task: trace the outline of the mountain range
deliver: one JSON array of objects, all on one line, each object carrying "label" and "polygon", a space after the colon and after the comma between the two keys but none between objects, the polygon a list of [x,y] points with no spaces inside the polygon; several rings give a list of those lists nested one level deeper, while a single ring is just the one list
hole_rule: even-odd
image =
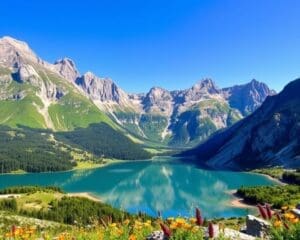
[{"label": "mountain range", "polygon": [[49,129],[56,131],[71,131],[77,128],[85,128],[94,123],[104,123],[133,140],[140,143],[153,143],[165,146],[180,147],[194,146],[207,139],[210,135],[219,130],[230,126],[252,113],[263,103],[267,96],[277,94],[265,84],[254,80],[246,84],[225,88],[218,88],[210,78],[198,82],[190,88],[183,90],[169,91],[160,87],[152,87],[148,93],[132,94],[127,93],[109,78],[101,78],[90,72],[81,75],[74,62],[68,58],[59,59],[53,64],[44,61],[31,50],[27,43],[8,37],[2,37],[0,43],[0,124],[12,127],[23,126],[32,128]]},{"label": "mountain range", "polygon": [[300,166],[300,94],[300,79],[296,79],[288,84],[279,94],[267,97],[264,103],[252,114],[237,123],[231,127],[217,133],[210,137],[207,141],[195,148],[187,151],[182,154],[185,156],[193,156],[193,160],[199,164],[204,164],[210,167],[218,169],[223,169],[246,170],[263,167],[283,166],[287,168],[295,168]]}]

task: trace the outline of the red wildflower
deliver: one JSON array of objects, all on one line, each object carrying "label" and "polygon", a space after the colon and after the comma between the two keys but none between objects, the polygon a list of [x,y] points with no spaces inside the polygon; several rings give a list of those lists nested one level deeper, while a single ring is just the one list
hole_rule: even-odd
[{"label": "red wildflower", "polygon": [[210,221],[208,227],[209,238],[214,238],[214,228],[212,223]]},{"label": "red wildflower", "polygon": [[272,218],[272,211],[269,204],[266,204],[266,212],[269,220],[270,219]]},{"label": "red wildflower", "polygon": [[264,207],[262,205],[258,204],[258,206],[257,206],[259,210],[260,214],[263,219],[267,219],[267,214]]},{"label": "red wildflower", "polygon": [[13,236],[15,236],[17,228],[15,225],[12,225],[11,231]]},{"label": "red wildflower", "polygon": [[161,228],[165,236],[167,236],[169,238],[171,235],[171,230],[165,225],[166,224],[160,223]]},{"label": "red wildflower", "polygon": [[199,208],[196,208],[196,224],[200,226],[204,225],[203,224],[203,217],[202,219],[201,213]]}]

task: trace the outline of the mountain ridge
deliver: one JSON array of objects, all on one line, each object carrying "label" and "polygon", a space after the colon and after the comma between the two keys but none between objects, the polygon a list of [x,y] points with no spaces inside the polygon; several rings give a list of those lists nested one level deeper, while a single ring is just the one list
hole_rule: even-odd
[{"label": "mountain ridge", "polygon": [[[90,72],[80,74],[73,60],[65,57],[56,61],[52,64],[41,59],[31,50],[28,44],[9,37],[5,37],[0,40],[0,66],[4,67],[1,80],[6,87],[0,94],[0,99],[24,99],[29,89],[23,89],[31,85],[37,90],[32,90],[31,96],[35,99],[33,106],[37,109],[37,115],[45,120],[38,125],[57,130],[67,130],[76,127],[86,127],[90,123],[104,120],[112,126],[119,126],[129,133],[145,140],[175,146],[194,145],[204,140],[217,130],[228,127],[257,109],[267,96],[275,94],[266,84],[257,82],[226,88],[218,88],[212,79],[204,79],[196,83],[189,89],[169,91],[160,87],[153,87],[147,93],[137,94],[131,94],[127,93],[109,78],[101,78]],[[86,121],[75,121],[76,117],[66,110],[76,108],[78,103],[83,101],[93,109],[93,116],[97,115],[97,111],[94,106],[104,113],[98,120],[94,117]],[[13,84],[17,85],[11,96],[6,96],[8,89]],[[78,111],[82,113],[81,117],[86,116],[87,120],[91,114],[86,114],[83,106]],[[241,105],[236,105],[235,101],[240,98],[244,98]],[[78,99],[77,104],[71,104],[76,97]],[[11,81],[19,82],[20,86]],[[3,118],[1,122],[6,123]]]},{"label": "mountain ridge", "polygon": [[285,86],[283,90],[278,94],[267,98],[260,108],[250,115],[231,127],[212,136],[204,143],[193,149],[182,154],[185,156],[194,156],[196,162],[201,162],[215,168],[241,170],[246,170],[261,167],[279,166],[290,167],[300,167],[300,141],[299,137],[300,131],[300,112],[299,103],[300,79],[296,79]]}]

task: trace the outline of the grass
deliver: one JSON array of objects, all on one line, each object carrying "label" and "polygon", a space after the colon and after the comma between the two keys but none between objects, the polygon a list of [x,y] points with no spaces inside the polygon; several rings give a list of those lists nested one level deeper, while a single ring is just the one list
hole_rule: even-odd
[{"label": "grass", "polygon": [[27,172],[21,169],[17,169],[19,170],[11,171],[10,174],[23,174]]},{"label": "grass", "polygon": [[77,170],[90,169],[97,168],[107,165],[103,163],[96,163],[93,161],[77,161],[77,166],[74,167],[73,170]]},{"label": "grass", "polygon": [[45,128],[45,122],[43,116],[38,112],[36,108],[33,104],[38,102],[37,98],[33,96],[28,96],[23,99],[18,101],[12,100],[7,100],[1,101],[0,108],[1,115],[0,116],[0,124],[4,124],[13,127],[17,127],[21,125],[33,128]]},{"label": "grass", "polygon": [[28,194],[22,194],[21,197],[17,198],[17,202],[18,210],[39,210],[44,209],[45,211],[48,210],[50,202],[54,200],[58,200],[62,198],[64,194],[56,192],[49,192],[39,191],[34,193]]},{"label": "grass", "polygon": [[49,108],[49,114],[54,125],[56,130],[73,130],[79,127],[88,127],[91,123],[95,123],[104,122],[111,126],[114,126],[113,122],[94,105],[88,100],[78,95],[73,93],[69,93],[62,98],[58,103],[52,104]]}]

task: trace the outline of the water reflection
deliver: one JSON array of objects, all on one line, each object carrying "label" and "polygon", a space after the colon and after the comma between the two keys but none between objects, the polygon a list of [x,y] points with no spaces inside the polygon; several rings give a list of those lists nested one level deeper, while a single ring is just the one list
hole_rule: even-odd
[{"label": "water reflection", "polygon": [[117,207],[133,212],[144,211],[150,214],[155,215],[158,210],[162,212],[164,216],[189,215],[193,214],[194,208],[196,206],[201,208],[206,217],[216,217],[239,216],[244,215],[248,212],[244,209],[235,208],[227,206],[231,198],[227,192],[242,185],[261,185],[274,184],[270,180],[264,177],[257,175],[245,173],[213,171],[198,169],[192,166],[171,161],[159,161],[149,162],[136,162],[130,163],[114,164],[104,168],[82,171],[75,171],[59,173],[26,174],[24,175],[4,175],[0,176],[0,187],[16,185],[30,185],[34,184],[47,185],[56,185],[61,187],[68,192],[90,192],[100,197],[100,199]]}]

